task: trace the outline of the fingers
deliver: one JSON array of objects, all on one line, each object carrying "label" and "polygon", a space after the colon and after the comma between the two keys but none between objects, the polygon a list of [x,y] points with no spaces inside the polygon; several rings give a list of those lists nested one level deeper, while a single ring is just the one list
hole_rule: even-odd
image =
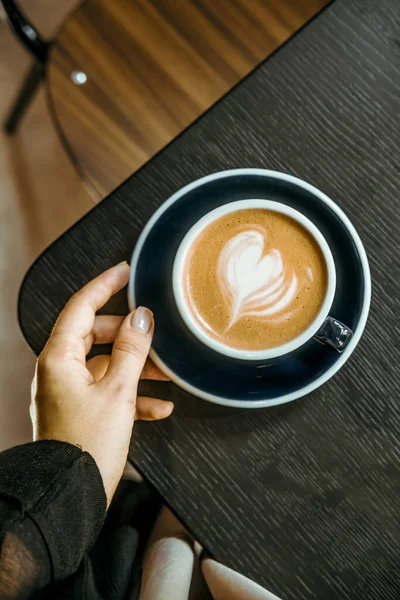
[{"label": "fingers", "polygon": [[95,314],[110,298],[113,295],[122,289],[128,282],[130,269],[128,264],[125,262],[106,271],[91,281],[72,297],[61,313],[52,332],[57,335],[63,334],[83,340],[90,334],[93,328],[95,320]]},{"label": "fingers", "polygon": [[170,378],[166,375],[155,365],[153,361],[149,358],[146,363],[144,367],[141,375],[141,379],[155,380],[162,381],[170,381]]},{"label": "fingers", "polygon": [[[158,420],[166,418],[171,414],[174,408],[174,403],[148,397],[138,396],[136,406],[135,420],[142,420],[147,421]],[[106,355],[99,355],[87,361],[87,367],[96,382],[103,378],[108,368],[110,361],[110,356]],[[156,369],[156,368],[153,362],[153,368]]]},{"label": "fingers", "polygon": [[94,382],[98,382],[103,378],[107,371],[109,365],[110,359],[110,355],[101,355],[94,357],[87,361],[86,365],[93,378]]},{"label": "fingers", "polygon": [[93,344],[108,344],[114,342],[115,338],[124,319],[122,316],[100,315],[95,317],[93,329],[85,339],[85,350],[86,354],[89,352]]},{"label": "fingers", "polygon": [[117,385],[119,389],[123,388],[130,393],[137,388],[138,381],[149,352],[154,328],[153,316],[151,311],[143,307],[139,307],[125,318],[121,326],[114,342],[111,358],[108,370],[104,378],[108,382],[113,382]]},{"label": "fingers", "polygon": [[[86,364],[89,371],[92,375],[95,381],[102,379],[107,371],[110,360],[110,355],[99,355],[88,360]],[[141,378],[142,379],[161,381],[170,381],[170,378],[163,373],[153,362],[150,358],[148,358],[142,371]],[[109,343],[107,342],[98,342],[99,343]],[[96,339],[95,343],[97,343],[97,339]]]},{"label": "fingers", "polygon": [[174,403],[147,397],[138,397],[136,408],[135,420],[142,420],[147,421],[158,420],[166,418],[171,414],[174,408]]}]

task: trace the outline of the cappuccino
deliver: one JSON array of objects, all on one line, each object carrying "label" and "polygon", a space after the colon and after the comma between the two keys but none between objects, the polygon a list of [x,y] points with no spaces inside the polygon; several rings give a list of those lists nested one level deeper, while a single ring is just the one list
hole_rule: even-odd
[{"label": "cappuccino", "polygon": [[233,348],[247,350],[264,350],[273,348],[291,341],[308,328],[320,311],[326,295],[328,278],[326,262],[320,247],[312,235],[296,220],[284,214],[259,207],[231,212],[207,225],[195,239],[188,250],[183,267],[182,280],[185,301],[192,318],[208,337]]}]

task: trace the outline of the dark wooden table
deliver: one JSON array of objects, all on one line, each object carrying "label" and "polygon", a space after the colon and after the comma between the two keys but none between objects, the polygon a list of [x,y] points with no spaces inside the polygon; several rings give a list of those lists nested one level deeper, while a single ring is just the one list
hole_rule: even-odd
[{"label": "dark wooden table", "polygon": [[[129,256],[140,231],[154,210],[173,192],[190,181],[214,170],[245,166],[276,168],[309,180],[333,198],[345,209],[360,233],[369,255],[373,281],[373,298],[369,322],[360,345],[343,369],[327,384],[305,399],[273,409],[237,412],[196,400],[169,384],[165,392],[177,402],[174,416],[165,422],[136,425],[129,456],[201,542],[214,556],[287,599],[398,599],[400,595],[400,467],[399,344],[400,248],[398,243],[400,198],[400,4],[398,0],[337,0],[185,132],[52,245],[34,264],[22,286],[19,303],[20,326],[35,353],[42,349],[58,313],[72,293],[105,268]],[[124,293],[119,295],[108,309],[123,313],[128,309]]]}]

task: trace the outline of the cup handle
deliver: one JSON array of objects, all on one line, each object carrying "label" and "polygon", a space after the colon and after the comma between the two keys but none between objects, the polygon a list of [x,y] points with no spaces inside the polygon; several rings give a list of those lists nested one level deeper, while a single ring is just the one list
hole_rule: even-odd
[{"label": "cup handle", "polygon": [[332,317],[328,316],[324,323],[315,335],[313,339],[323,344],[328,345],[340,353],[344,351],[349,343],[353,335],[352,330],[345,325],[343,323]]}]

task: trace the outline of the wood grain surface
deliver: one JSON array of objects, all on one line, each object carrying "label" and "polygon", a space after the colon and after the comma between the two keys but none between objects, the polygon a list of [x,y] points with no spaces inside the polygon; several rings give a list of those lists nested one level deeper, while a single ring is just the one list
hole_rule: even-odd
[{"label": "wood grain surface", "polygon": [[[94,186],[102,197],[114,189],[182,131],[322,8],[330,0],[183,0],[86,0],[80,9],[73,13],[62,29],[51,52],[48,73],[50,99],[60,130],[81,175]],[[72,82],[70,74],[77,70],[85,72],[88,81],[79,87]]]},{"label": "wood grain surface", "polygon": [[[366,246],[373,278],[373,297],[369,322],[357,351],[333,379],[305,399],[272,409],[237,412],[194,399],[171,385],[164,392],[176,402],[175,414],[165,422],[136,424],[129,456],[206,548],[219,560],[249,576],[287,600],[397,600],[400,596],[399,556],[400,542],[399,506],[400,480],[399,331],[400,261],[399,232],[400,148],[398,121],[400,110],[400,3],[396,0],[337,0],[168,147],[59,239],[34,265],[23,284],[20,297],[20,321],[25,337],[37,353],[43,347],[58,313],[72,293],[100,271],[129,256],[140,231],[154,210],[173,192],[193,179],[217,170],[242,166],[274,168],[306,179],[334,198],[351,218]],[[120,294],[108,309],[123,313],[128,310],[125,295]]]}]

